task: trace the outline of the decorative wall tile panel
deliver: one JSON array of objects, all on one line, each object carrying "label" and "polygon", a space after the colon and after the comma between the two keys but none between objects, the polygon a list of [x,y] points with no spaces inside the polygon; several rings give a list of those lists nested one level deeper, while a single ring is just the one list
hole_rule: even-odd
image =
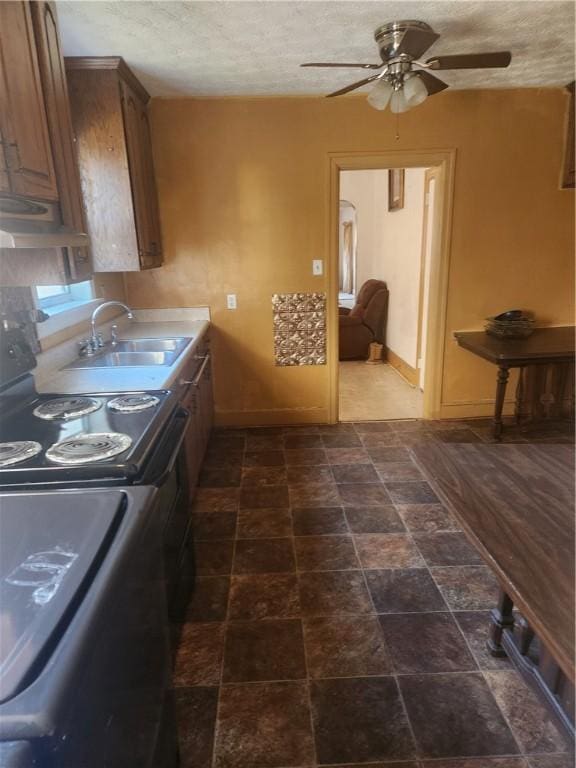
[{"label": "decorative wall tile panel", "polygon": [[326,365],[326,293],[292,293],[290,294],[274,294],[272,298],[273,311],[275,363],[279,366],[310,365]]}]

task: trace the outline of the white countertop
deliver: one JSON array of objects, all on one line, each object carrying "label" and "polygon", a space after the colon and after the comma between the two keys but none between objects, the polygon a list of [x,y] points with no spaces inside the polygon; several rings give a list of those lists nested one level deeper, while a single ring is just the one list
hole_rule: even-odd
[{"label": "white countertop", "polygon": [[[169,389],[177,379],[190,355],[209,326],[209,319],[191,319],[164,320],[165,316],[174,317],[168,309],[163,317],[162,310],[157,310],[159,319],[154,321],[150,316],[151,310],[141,312],[135,310],[135,321],[117,322],[119,326],[119,339],[189,337],[191,341],[171,366],[149,366],[61,370],[62,367],[77,359],[75,343],[66,342],[66,349],[49,350],[38,357],[39,367],[34,371],[37,390],[42,393],[75,394]],[[67,357],[63,363],[63,356]]]}]

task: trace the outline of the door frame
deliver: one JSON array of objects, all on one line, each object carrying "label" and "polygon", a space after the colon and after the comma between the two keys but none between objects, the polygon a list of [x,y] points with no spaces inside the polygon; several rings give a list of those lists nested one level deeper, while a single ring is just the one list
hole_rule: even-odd
[{"label": "door frame", "polygon": [[435,219],[435,215],[438,211],[438,206],[435,205],[433,210],[430,209],[429,199],[431,182],[435,181],[435,188],[437,188],[439,183],[439,170],[437,165],[426,169],[424,179],[424,199],[422,229],[420,264],[420,278],[418,308],[417,351],[416,355],[418,378],[418,387],[421,383],[420,368],[419,364],[422,357],[423,327],[423,314],[425,299],[426,288],[425,284],[426,276],[426,254],[430,232],[434,236],[435,227],[439,224]]},{"label": "door frame", "polygon": [[438,176],[435,191],[435,203],[427,329],[427,340],[423,404],[423,418],[428,419],[440,418],[444,364],[449,266],[456,155],[456,149],[437,150],[390,150],[379,152],[346,152],[328,153],[328,209],[327,224],[328,228],[327,279],[327,360],[329,371],[328,417],[330,423],[337,423],[339,418],[338,317],[338,273],[340,172],[352,170],[384,170],[394,168],[438,168]]}]

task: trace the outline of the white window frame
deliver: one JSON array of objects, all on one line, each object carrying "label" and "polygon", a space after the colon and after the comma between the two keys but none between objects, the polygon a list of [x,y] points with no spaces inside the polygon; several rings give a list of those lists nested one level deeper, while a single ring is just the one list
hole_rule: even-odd
[{"label": "white window frame", "polygon": [[[70,286],[65,285],[59,286],[36,286],[36,297],[37,305],[42,309],[48,309],[55,306],[64,304],[72,301],[71,295]],[[46,296],[41,296],[39,293],[39,289],[43,289],[45,288],[56,288],[60,290]]]},{"label": "white window frame", "polygon": [[94,286],[91,280],[86,282],[68,286],[65,295],[68,300],[48,304],[43,302],[35,288],[33,292],[37,308],[48,314],[48,319],[37,324],[37,331],[40,341],[48,339],[53,335],[62,332],[79,324],[87,324],[94,309],[106,300],[94,297]]},{"label": "white window frame", "polygon": [[[85,281],[80,283],[69,285],[47,286],[36,286],[35,291],[35,298],[37,307],[45,311],[50,315],[62,312],[77,307],[81,306],[94,300],[94,290],[92,281]],[[43,296],[39,295],[38,289],[45,290],[49,288],[59,289],[47,296]]]}]

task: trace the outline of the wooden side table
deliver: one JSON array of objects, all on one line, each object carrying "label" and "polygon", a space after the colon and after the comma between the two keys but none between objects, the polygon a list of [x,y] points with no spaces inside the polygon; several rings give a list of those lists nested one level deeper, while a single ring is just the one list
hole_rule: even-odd
[{"label": "wooden side table", "polygon": [[536,328],[532,335],[524,339],[503,339],[492,336],[483,331],[465,332],[456,332],[454,336],[461,347],[497,366],[497,379],[493,434],[495,439],[500,440],[503,427],[502,412],[510,368],[522,368],[529,365],[538,365],[556,363],[572,363],[575,359],[575,326]]}]

